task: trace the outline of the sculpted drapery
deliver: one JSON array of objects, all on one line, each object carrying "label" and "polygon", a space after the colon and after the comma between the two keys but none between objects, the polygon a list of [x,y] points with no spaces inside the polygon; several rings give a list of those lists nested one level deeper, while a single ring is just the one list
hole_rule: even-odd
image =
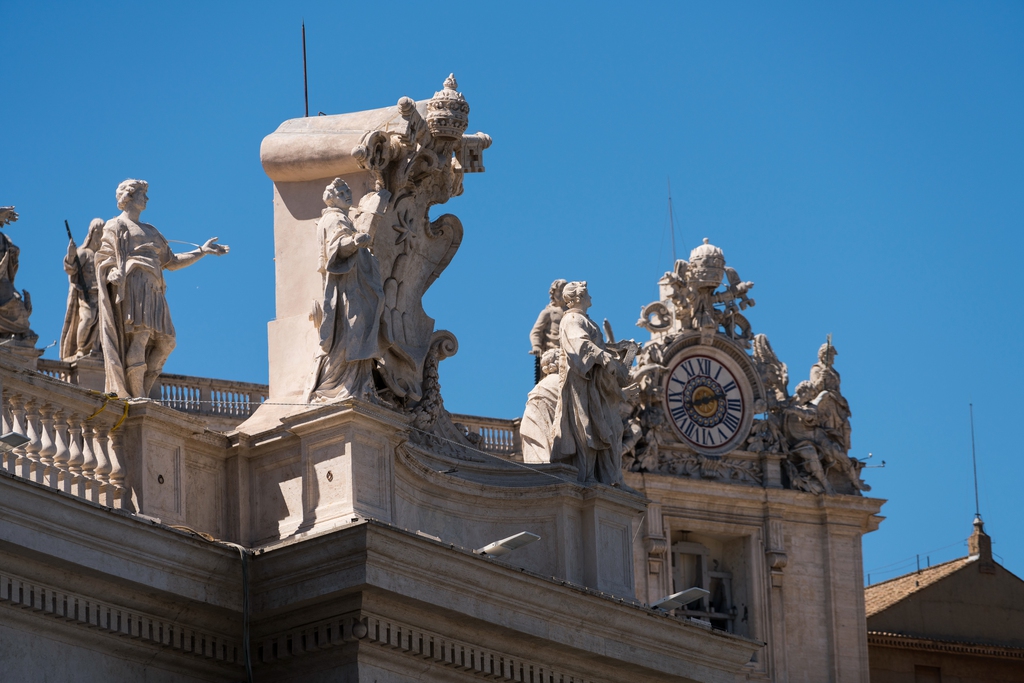
[{"label": "sculpted drapery", "polygon": [[544,376],[529,393],[525,410],[520,426],[520,433],[524,462],[550,462],[552,454],[552,431],[562,380],[559,373],[561,351],[557,348],[546,350],[540,360]]},{"label": "sculpted drapery", "polygon": [[554,432],[555,441],[552,459],[573,462],[578,466],[580,482],[599,482],[616,486],[622,483],[621,462],[624,427],[620,408],[624,400],[618,359],[606,349],[603,336],[598,326],[585,313],[591,301],[583,283],[570,283],[566,288],[565,300],[571,306],[560,322],[560,343],[562,354],[561,385]]},{"label": "sculpted drapery", "polygon": [[373,401],[376,396],[373,376],[374,362],[380,358],[387,343],[381,321],[384,310],[384,293],[379,263],[369,248],[370,235],[355,226],[348,213],[352,195],[344,181],[336,181],[324,192],[327,205],[317,226],[320,250],[320,270],[323,276],[324,292],[319,329],[319,351],[315,361],[310,400],[340,400],[350,397]]},{"label": "sculpted drapery", "polygon": [[155,227],[138,219],[148,200],[148,182],[137,180],[126,180],[119,185],[116,195],[121,215],[106,222],[96,256],[96,276],[98,284],[99,329],[104,358],[106,390],[120,396],[147,397],[175,345],[175,332],[165,296],[164,269],[175,270],[190,265],[207,254],[221,255],[228,252],[228,246],[216,244],[216,238],[212,238],[196,251],[174,254],[167,241]]},{"label": "sculpted drapery", "polygon": [[98,293],[95,265],[95,256],[105,223],[102,219],[94,219],[91,223],[87,236],[82,245],[76,249],[73,242],[69,243],[69,251],[64,260],[64,268],[69,277],[69,288],[65,320],[60,341],[60,356],[62,360],[69,361],[90,355],[99,355],[100,345],[98,339],[97,311]]}]

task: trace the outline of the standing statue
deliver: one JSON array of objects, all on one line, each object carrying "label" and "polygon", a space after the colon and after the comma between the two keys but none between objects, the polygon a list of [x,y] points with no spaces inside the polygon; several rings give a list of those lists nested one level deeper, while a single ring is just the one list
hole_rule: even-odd
[{"label": "standing statue", "polygon": [[386,305],[379,262],[371,250],[378,216],[383,215],[391,193],[381,189],[363,196],[358,207],[352,208],[352,192],[344,180],[337,178],[325,188],[323,199],[326,206],[317,225],[319,241],[319,268],[323,281],[323,301],[315,303],[312,318],[319,331],[319,348],[315,358],[308,397],[309,401],[337,401],[352,397],[377,401],[374,377],[375,366],[392,342],[388,337],[389,328],[381,319]]},{"label": "standing statue", "polygon": [[103,228],[100,246],[95,255],[98,286],[99,333],[104,359],[107,392],[113,392],[122,397],[147,397],[176,343],[174,330],[165,295],[164,269],[175,270],[189,266],[208,254],[221,255],[228,253],[228,246],[217,244],[217,237],[209,239],[202,247],[189,252],[173,253],[164,237],[155,227],[140,220],[140,215],[147,205],[148,182],[130,179],[119,184],[115,194],[120,215],[107,221]]},{"label": "standing statue", "polygon": [[621,463],[624,431],[622,404],[626,401],[622,388],[629,383],[627,365],[620,360],[617,354],[607,349],[601,330],[586,313],[592,304],[586,282],[570,282],[564,288],[563,297],[568,308],[560,323],[560,345],[563,363],[560,370],[561,388],[554,423],[552,460],[572,461],[578,466],[578,481],[586,483],[595,481],[614,486],[622,485]]},{"label": "standing statue", "polygon": [[561,383],[559,371],[561,363],[561,351],[557,348],[552,348],[545,351],[539,360],[544,376],[529,393],[524,414],[520,426],[520,432],[524,462],[532,463],[550,462],[552,454],[552,431]]},{"label": "standing statue", "polygon": [[95,265],[95,256],[99,248],[105,221],[99,217],[91,221],[87,235],[81,247],[76,247],[73,240],[69,239],[68,252],[64,260],[64,268],[69,277],[69,288],[65,320],[60,341],[60,356],[63,361],[72,361],[86,356],[99,355],[101,351],[97,333],[97,316],[98,294]]},{"label": "standing statue", "polygon": [[557,279],[551,285],[549,289],[550,302],[540,313],[530,333],[531,349],[530,354],[535,356],[535,385],[543,379],[541,356],[550,349],[559,347],[559,325],[566,309],[562,294],[567,281],[563,279]]},{"label": "standing statue", "polygon": [[[27,345],[33,346],[38,336],[30,329],[29,318],[32,310],[31,297],[26,289],[19,293],[13,284],[18,271],[20,250],[13,243],[6,233],[0,232],[0,337],[12,338]],[[0,207],[0,228],[8,224],[16,222],[19,217],[12,206]]]}]

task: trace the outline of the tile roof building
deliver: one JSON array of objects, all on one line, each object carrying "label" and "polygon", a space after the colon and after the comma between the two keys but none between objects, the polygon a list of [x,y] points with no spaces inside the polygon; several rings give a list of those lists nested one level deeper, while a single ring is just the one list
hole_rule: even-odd
[{"label": "tile roof building", "polygon": [[979,517],[974,523],[974,531],[969,540],[969,555],[870,586],[865,591],[871,683],[997,683],[1024,682],[1024,581],[995,562],[991,550],[991,542]]}]

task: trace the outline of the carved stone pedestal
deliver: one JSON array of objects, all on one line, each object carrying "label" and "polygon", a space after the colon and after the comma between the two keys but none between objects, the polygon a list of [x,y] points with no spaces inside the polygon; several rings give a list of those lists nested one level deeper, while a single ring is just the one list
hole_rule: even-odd
[{"label": "carved stone pedestal", "polygon": [[440,448],[417,444],[406,415],[361,401],[351,400],[285,417],[277,430],[238,436],[237,461],[227,469],[236,477],[239,509],[237,536],[243,544],[274,546],[291,537],[319,534],[369,518],[412,531],[454,547],[473,550],[525,530],[542,539],[501,558],[501,562],[629,599],[634,595],[632,537],[646,507],[646,499],[634,493],[601,485],[582,486],[576,482],[576,468],[555,464],[525,466],[459,446]]}]

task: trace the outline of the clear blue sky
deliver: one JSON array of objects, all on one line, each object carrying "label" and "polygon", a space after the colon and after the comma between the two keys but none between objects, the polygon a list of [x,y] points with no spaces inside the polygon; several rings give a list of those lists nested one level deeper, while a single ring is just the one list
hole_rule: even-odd
[{"label": "clear blue sky", "polygon": [[912,567],[917,552],[934,562],[965,554],[974,510],[968,404],[974,401],[982,511],[1004,565],[1024,577],[1024,521],[1019,490],[1024,478],[1019,417],[1022,395],[1020,266],[1024,204],[1024,6],[1019,3],[579,3],[240,3],[18,3],[2,0],[0,204],[16,204],[23,219],[8,230],[23,252],[18,284],[34,296],[33,325],[44,344],[60,336],[67,286],[61,267],[66,217],[80,240],[92,216],[115,216],[114,187],[127,176],[150,180],[148,219],[170,238],[198,242],[217,234],[233,252],[168,275],[169,297],[179,338],[168,372],[266,382],[266,323],[274,317],[271,184],[259,164],[259,142],[284,120],[302,115],[301,18],[308,24],[310,112],[338,113],[391,105],[401,96],[429,98],[453,70],[472,108],[470,128],[493,135],[484,173],[467,178],[465,195],[438,209],[459,214],[466,228],[461,251],[427,296],[426,310],[460,339],[460,354],[442,364],[441,378],[449,410],[507,417],[520,415],[533,373],[527,334],[554,277],[590,281],[596,318],[608,317],[619,336],[646,337],[634,324],[640,307],[657,297],[657,279],[670,265],[665,182],[671,177],[681,257],[707,235],[754,287],[753,329],[767,333],[795,383],[804,378],[825,335],[833,332],[844,389],[853,409],[853,454],[888,464],[865,472],[889,519],[864,541],[865,567],[876,581]]}]

